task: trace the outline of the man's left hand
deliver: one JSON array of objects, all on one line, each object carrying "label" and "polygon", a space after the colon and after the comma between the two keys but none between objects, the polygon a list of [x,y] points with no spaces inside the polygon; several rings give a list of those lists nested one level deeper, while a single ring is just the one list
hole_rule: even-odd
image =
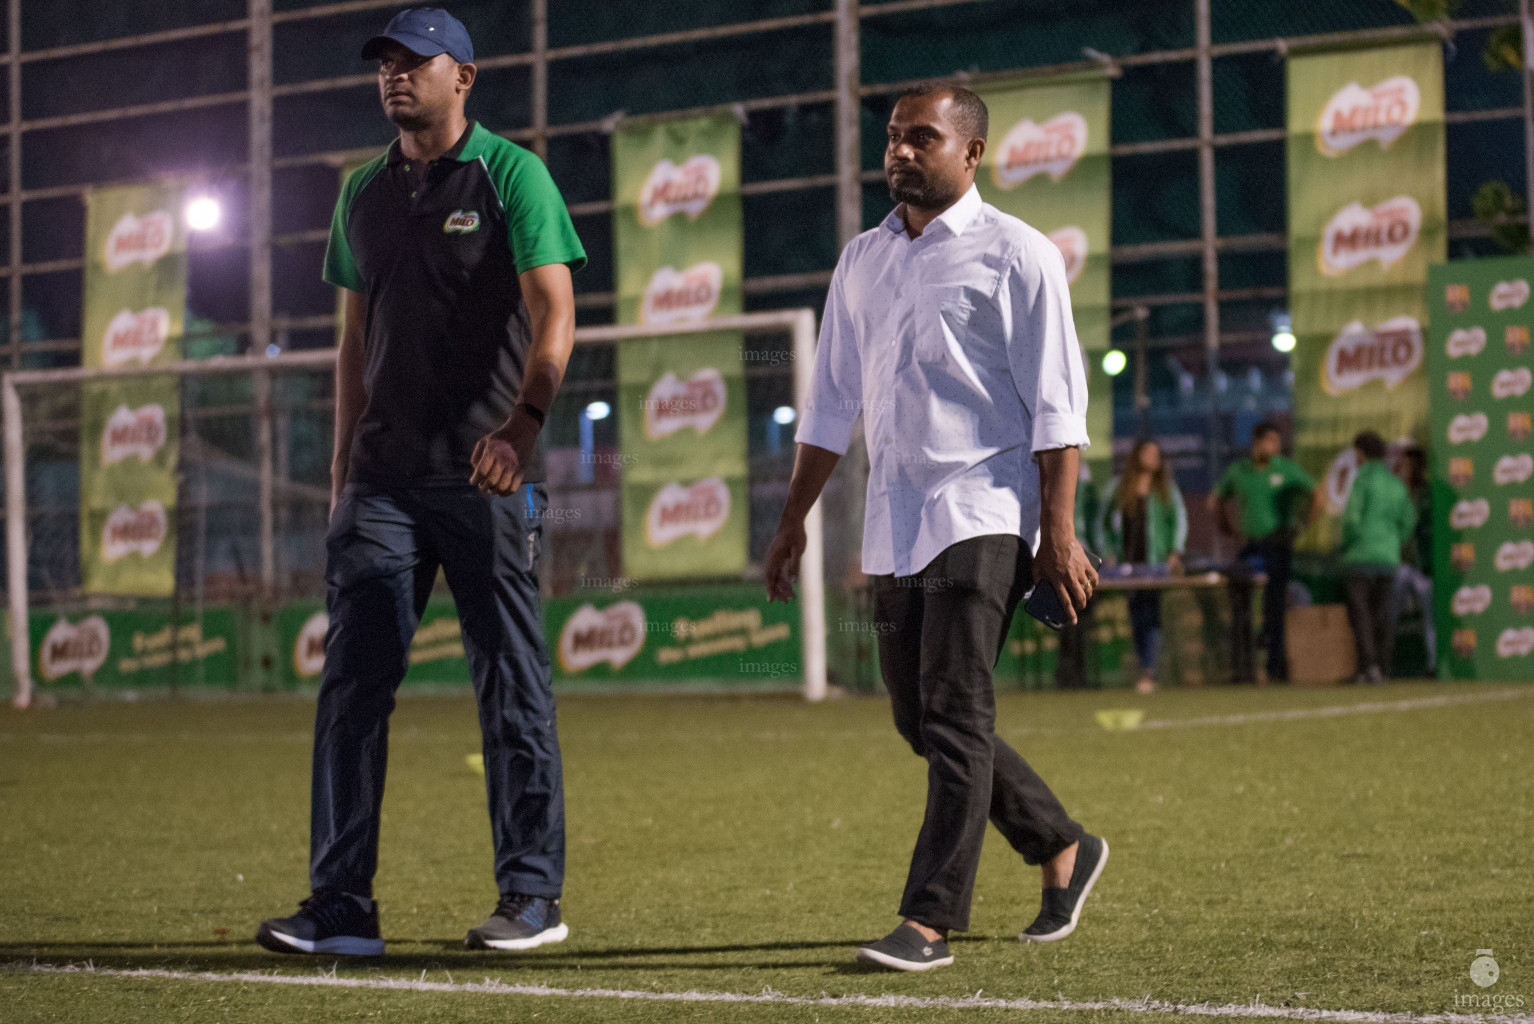
[{"label": "man's left hand", "polygon": [[537,434],[537,423],[522,413],[515,413],[507,424],[482,438],[476,445],[471,460],[473,470],[469,482],[485,493],[503,496],[513,493],[521,486],[524,469],[531,457]]},{"label": "man's left hand", "polygon": [[1033,562],[1034,577],[1039,583],[1055,586],[1062,599],[1062,605],[1069,616],[1068,624],[1075,625],[1077,621],[1077,611],[1084,609],[1098,583],[1098,573],[1092,566],[1079,542],[1070,534],[1052,537],[1045,531]]}]

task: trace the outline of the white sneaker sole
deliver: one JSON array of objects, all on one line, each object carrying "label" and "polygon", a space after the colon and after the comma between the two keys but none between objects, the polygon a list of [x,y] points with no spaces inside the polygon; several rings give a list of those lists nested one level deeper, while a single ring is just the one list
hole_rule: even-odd
[{"label": "white sneaker sole", "polygon": [[273,938],[299,952],[315,954],[330,954],[364,956],[379,956],[385,952],[385,943],[382,938],[372,939],[349,936],[342,936],[316,941],[306,940],[270,929],[268,934]]},{"label": "white sneaker sole", "polygon": [[1102,854],[1097,865],[1088,879],[1072,913],[1069,923],[1056,931],[1040,935],[1032,935],[1025,932],[1019,934],[1018,938],[1025,942],[1052,942],[1068,937],[1076,928],[1086,900],[1103,870],[1109,858],[1109,848],[1106,840],[1102,840]]},{"label": "white sneaker sole", "polygon": [[546,944],[561,942],[568,937],[569,929],[567,924],[562,923],[557,926],[523,939],[481,940],[485,948],[508,951],[517,951],[531,949]]},{"label": "white sneaker sole", "polygon": [[951,956],[926,962],[917,962],[902,960],[869,948],[859,948],[857,955],[857,961],[875,964],[896,970],[912,972],[924,971],[953,963],[955,957]]}]

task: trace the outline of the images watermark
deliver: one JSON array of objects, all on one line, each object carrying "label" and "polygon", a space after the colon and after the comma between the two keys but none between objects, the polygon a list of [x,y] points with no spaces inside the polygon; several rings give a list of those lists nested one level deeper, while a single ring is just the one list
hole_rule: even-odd
[{"label": "images watermark", "polygon": [[795,662],[763,661],[740,659],[738,663],[739,671],[744,674],[764,675],[774,679],[786,676],[798,676],[799,668]]},{"label": "images watermark", "polygon": [[582,519],[582,509],[573,507],[551,505],[546,508],[533,510],[533,519],[550,520],[557,523]]},{"label": "images watermark", "polygon": [[1502,975],[1492,949],[1477,949],[1468,970],[1470,981],[1482,991],[1455,994],[1452,1005],[1457,1009],[1506,1010],[1523,1008],[1527,1000],[1520,994],[1487,991],[1496,985]]}]

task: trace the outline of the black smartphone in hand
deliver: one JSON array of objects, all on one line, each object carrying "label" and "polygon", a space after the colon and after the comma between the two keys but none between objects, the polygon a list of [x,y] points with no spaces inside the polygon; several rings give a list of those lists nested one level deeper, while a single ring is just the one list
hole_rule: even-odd
[{"label": "black smartphone in hand", "polygon": [[[1048,580],[1038,580],[1025,597],[1023,607],[1026,612],[1052,630],[1058,631],[1070,623],[1069,617],[1063,605],[1057,588]],[[1083,550],[1094,571],[1101,570],[1102,559],[1089,550]]]}]

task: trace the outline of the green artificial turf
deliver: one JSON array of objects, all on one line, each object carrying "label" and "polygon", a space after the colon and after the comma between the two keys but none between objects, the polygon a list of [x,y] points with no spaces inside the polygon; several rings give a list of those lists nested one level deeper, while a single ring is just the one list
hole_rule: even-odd
[{"label": "green artificial turf", "polygon": [[[460,942],[495,904],[482,779],[465,760],[480,747],[469,697],[403,698],[395,714],[377,893],[390,952],[378,961],[340,960],[337,976],[541,984],[566,989],[935,996],[1092,1001],[1120,998],[1417,1013],[1454,1013],[1456,994],[1521,994],[1534,1014],[1533,687],[1408,683],[1370,690],[1221,689],[1169,691],[1146,698],[1120,692],[1008,694],[999,698],[999,729],[1048,779],[1074,816],[1110,841],[1113,857],[1074,937],[1043,947],[1014,940],[1038,909],[1038,877],[992,832],[982,861],[970,933],[954,942],[956,965],[918,976],[866,972],[853,964],[854,946],[891,928],[925,791],[925,767],[895,736],[884,701],[859,698],[812,706],[786,699],[569,697],[561,705],[569,830],[566,943],[524,955],[468,953]],[[63,705],[50,711],[0,712],[0,965],[0,1017],[7,1021],[608,1020],[1156,1020],[1144,1013],[685,1003],[495,994],[356,990],[34,972],[29,964],[314,975],[337,961],[269,955],[250,940],[261,918],[290,914],[305,893],[311,703],[278,699]],[[1513,691],[1514,698],[1326,717],[1278,718],[1278,711]],[[1494,948],[1502,980],[1481,991],[1466,973],[1477,949]],[[1140,729],[1107,731],[1096,711],[1143,708]],[[1257,712],[1266,720],[1157,726]]]}]

